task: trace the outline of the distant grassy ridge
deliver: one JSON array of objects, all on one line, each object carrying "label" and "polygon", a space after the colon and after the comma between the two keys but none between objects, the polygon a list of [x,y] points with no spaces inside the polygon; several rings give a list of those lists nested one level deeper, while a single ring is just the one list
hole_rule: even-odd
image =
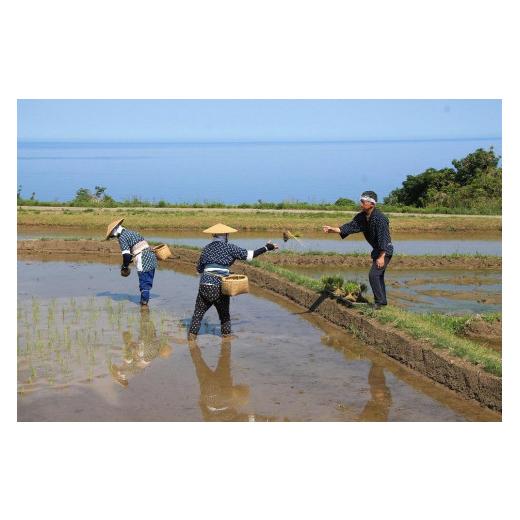
[{"label": "distant grassy ridge", "polygon": [[[324,224],[338,226],[352,219],[352,215],[341,211],[312,211],[296,213],[282,210],[237,212],[200,209],[189,211],[167,211],[140,209],[131,209],[119,212],[109,209],[55,210],[31,209],[18,209],[18,224],[29,226],[66,227],[82,227],[86,229],[106,230],[106,226],[118,217],[124,217],[127,225],[142,230],[199,231],[219,221],[243,231],[281,231],[287,228],[294,232],[320,232]],[[415,232],[486,231],[501,232],[502,222],[500,216],[484,218],[467,216],[463,218],[453,218],[428,215],[420,216],[403,214],[389,217],[392,232]]]},{"label": "distant grassy ridge", "polygon": [[[261,201],[254,203],[227,204],[217,201],[210,201],[187,203],[173,203],[162,200],[156,202],[135,198],[119,201],[111,200],[107,202],[93,200],[77,202],[73,201],[43,201],[19,198],[17,202],[19,206],[48,207],[79,207],[96,209],[107,208],[180,208],[243,209],[282,210],[293,209],[315,211],[325,210],[330,211],[359,211],[358,203],[338,203],[325,202],[315,203],[299,201],[287,201],[275,202]],[[483,214],[494,215],[501,215],[500,211],[495,208],[471,208],[462,205],[458,207],[430,206],[425,208],[412,206],[379,203],[378,207],[383,211],[398,213],[445,214],[456,214],[479,215]]]}]

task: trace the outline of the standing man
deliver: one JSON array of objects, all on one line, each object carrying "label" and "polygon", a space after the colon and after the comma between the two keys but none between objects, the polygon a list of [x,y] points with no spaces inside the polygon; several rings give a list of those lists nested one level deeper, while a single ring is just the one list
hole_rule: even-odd
[{"label": "standing man", "polygon": [[374,296],[374,308],[378,309],[387,304],[386,291],[384,279],[385,270],[392,257],[394,250],[391,240],[389,229],[389,222],[387,217],[380,211],[376,208],[377,200],[377,194],[372,191],[364,191],[360,198],[360,206],[362,211],[356,215],[352,221],[339,227],[323,226],[324,233],[339,233],[342,239],[353,233],[363,232],[364,236],[373,249],[371,253],[372,262],[372,266],[369,273],[369,280]]},{"label": "standing man", "polygon": [[139,289],[141,294],[140,303],[142,308],[147,308],[155,272],[157,265],[157,259],[155,254],[148,244],[139,233],[127,229],[121,226],[124,218],[110,223],[107,229],[106,240],[117,237],[123,258],[123,262],[121,268],[121,276],[129,276],[130,272],[129,264],[134,261],[137,269],[139,281]]}]

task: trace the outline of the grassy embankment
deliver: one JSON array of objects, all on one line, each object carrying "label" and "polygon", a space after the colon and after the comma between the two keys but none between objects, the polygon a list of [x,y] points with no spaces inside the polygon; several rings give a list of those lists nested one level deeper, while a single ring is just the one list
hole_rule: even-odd
[{"label": "grassy embankment", "polygon": [[[354,201],[349,201],[341,199],[336,203],[325,202],[313,203],[287,200],[279,202],[273,202],[261,201],[254,203],[227,204],[217,201],[211,201],[187,203],[172,203],[162,200],[156,202],[135,198],[120,201],[116,201],[110,198],[105,201],[96,199],[77,201],[43,201],[20,198],[16,201],[18,206],[47,207],[77,207],[97,209],[104,208],[169,208],[232,209],[290,210],[329,211],[358,211],[358,204]],[[387,212],[432,214],[501,215],[501,208],[493,205],[475,208],[467,205],[455,207],[438,206],[420,207],[397,204],[387,204],[379,203],[380,210]]]},{"label": "grassy embankment", "polygon": [[[360,305],[358,311],[384,324],[388,324],[409,334],[414,338],[428,341],[433,347],[445,350],[454,355],[482,368],[492,374],[501,376],[501,358],[500,354],[470,340],[456,336],[461,330],[468,317],[458,317],[434,313],[416,314],[390,305],[378,311],[374,311],[371,307]],[[268,270],[294,283],[321,293],[324,289],[324,280],[317,280],[265,262],[253,261],[253,265]],[[486,316],[487,321],[497,320],[500,314],[494,313]]]},{"label": "grassy embankment", "polygon": [[[192,211],[153,211],[145,209],[133,209],[121,212],[110,209],[56,210],[34,209],[18,209],[18,226],[42,226],[60,228],[74,227],[104,231],[108,223],[118,217],[125,217],[125,223],[129,228],[134,227],[140,230],[199,231],[217,222],[223,222],[242,231],[281,231],[287,228],[294,232],[320,232],[323,224],[339,225],[352,219],[352,214],[344,211],[313,211],[294,213],[281,210],[240,212],[199,209]],[[502,227],[501,216],[452,218],[431,215],[417,216],[403,214],[391,217],[390,222],[392,232],[475,232],[482,231],[500,232]]]}]

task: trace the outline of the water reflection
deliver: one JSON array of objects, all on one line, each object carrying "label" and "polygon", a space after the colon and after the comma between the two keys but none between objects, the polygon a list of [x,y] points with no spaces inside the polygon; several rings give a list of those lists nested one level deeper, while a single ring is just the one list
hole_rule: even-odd
[{"label": "water reflection", "polygon": [[141,372],[157,357],[167,358],[171,355],[173,350],[167,337],[157,335],[156,328],[148,309],[141,310],[138,338],[135,341],[131,332],[127,330],[122,333],[123,342],[124,342],[122,355],[123,359],[121,365],[111,364],[110,368],[110,372],[115,381],[124,386],[128,386],[130,379]]},{"label": "water reflection", "polygon": [[[200,390],[199,406],[204,421],[271,421],[280,420],[275,417],[256,414],[247,410],[250,400],[250,386],[246,384],[234,384],[232,375],[231,360],[231,339],[226,338],[221,341],[220,351],[216,367],[212,370],[205,361],[200,348],[196,341],[189,341],[189,347],[190,355],[194,366]],[[384,366],[372,360],[367,381],[370,391],[370,397],[361,411],[353,412],[350,407],[340,407],[348,416],[348,420],[359,421],[388,421],[392,402],[391,392],[386,383]],[[346,349],[340,348],[348,359],[359,359]],[[325,343],[332,344],[330,336],[326,336]]]},{"label": "water reflection", "polygon": [[[372,359],[367,381],[370,391],[370,398],[359,415],[349,417],[349,420],[355,420],[365,422],[388,421],[390,411],[392,404],[392,397],[391,392],[386,383],[385,371],[383,365]],[[344,341],[341,335],[329,334],[321,336],[321,342],[326,345],[334,348],[335,350],[342,351],[346,359],[351,361],[358,360],[366,360],[366,353],[352,349],[344,348]],[[344,406],[339,409],[345,409]]]},{"label": "water reflection", "polygon": [[272,421],[276,418],[257,414],[247,413],[241,410],[249,403],[250,395],[250,386],[243,384],[234,385],[231,370],[231,339],[223,338],[221,342],[221,348],[216,368],[212,371],[204,360],[199,346],[196,341],[189,341],[189,348],[192,361],[194,365],[200,389],[199,406],[205,421]]},{"label": "water reflection", "polygon": [[[193,352],[188,348],[182,318],[190,315],[192,303],[191,296],[195,278],[166,270],[161,274],[161,295],[149,315],[143,315],[125,298],[114,302],[118,288],[105,264],[75,263],[73,269],[64,268],[63,262],[18,262],[18,420],[90,421],[95,420],[255,421],[276,420],[312,421],[407,420],[501,420],[499,416],[453,394],[366,347],[351,335],[311,313],[297,314],[303,310],[288,300],[258,288],[242,300],[237,311],[237,339],[225,346],[213,335],[203,335]],[[93,295],[109,290],[109,295],[97,298]]]},{"label": "water reflection", "polygon": [[387,386],[383,367],[373,362],[368,375],[368,382],[370,389],[370,399],[365,406],[358,418],[359,421],[388,421],[389,413],[392,402],[391,392]]}]

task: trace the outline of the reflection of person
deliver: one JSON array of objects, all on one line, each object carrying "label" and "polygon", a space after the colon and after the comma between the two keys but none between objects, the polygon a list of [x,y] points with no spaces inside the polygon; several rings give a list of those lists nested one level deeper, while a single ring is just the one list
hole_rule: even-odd
[{"label": "reflection of person", "polygon": [[224,224],[216,224],[202,232],[213,234],[213,241],[202,249],[196,270],[201,274],[199,289],[189,332],[189,337],[194,338],[199,332],[203,316],[213,304],[216,308],[221,324],[221,332],[223,336],[231,334],[231,325],[229,309],[230,297],[222,294],[221,289],[222,281],[220,277],[230,275],[229,267],[237,260],[243,260],[250,261],[254,258],[264,253],[279,248],[276,244],[268,243],[264,246],[256,250],[246,250],[228,242],[228,234],[238,231]]},{"label": "reflection of person", "polygon": [[248,414],[238,412],[237,409],[246,404],[249,399],[249,385],[233,385],[231,370],[231,342],[227,339],[223,339],[219,358],[215,370],[211,370],[204,361],[199,347],[195,341],[190,342],[190,354],[194,364],[200,388],[200,395],[199,404],[204,420],[211,421],[248,420]]},{"label": "reflection of person", "polygon": [[[391,392],[387,386],[383,367],[375,362],[373,360],[368,375],[368,381],[371,396],[360,415],[356,417],[352,415],[352,420],[367,421],[387,421],[392,401]],[[347,359],[361,359],[361,353],[358,354],[354,351],[344,348],[344,342],[333,335],[323,335],[321,341],[325,344],[341,350]]]},{"label": "reflection of person", "polygon": [[231,371],[231,339],[222,337],[220,354],[215,370],[211,370],[203,359],[200,349],[196,341],[189,341],[191,357],[195,368],[200,390],[199,406],[205,421],[240,421],[257,422],[274,421],[274,417],[237,411],[249,402],[250,390],[248,385],[239,384],[234,386]]},{"label": "reflection of person", "polygon": [[123,363],[120,365],[111,364],[110,371],[115,380],[123,386],[128,386],[129,377],[138,374],[158,356],[165,358],[169,357],[172,352],[172,348],[165,338],[158,338],[154,324],[148,312],[141,312],[139,335],[137,341],[133,341],[132,334],[128,331],[123,331],[123,339],[124,343],[123,352]]},{"label": "reflection of person", "polygon": [[133,260],[137,270],[139,281],[139,288],[141,295],[140,302],[141,306],[147,306],[150,296],[150,291],[152,287],[155,271],[157,267],[157,259],[155,254],[148,244],[139,233],[127,229],[121,226],[124,219],[119,219],[109,224],[107,229],[106,240],[117,237],[123,258],[123,263],[121,267],[121,276],[128,276],[130,273],[129,265]]},{"label": "reflection of person", "polygon": [[388,218],[380,211],[376,208],[377,200],[377,196],[375,192],[371,191],[364,191],[360,198],[360,206],[362,211],[356,215],[352,221],[339,227],[323,226],[324,233],[339,233],[342,239],[353,233],[363,232],[364,236],[373,249],[371,253],[372,262],[372,266],[369,273],[369,280],[374,296],[374,308],[378,309],[387,304],[386,291],[384,279],[385,271],[392,257],[394,251],[390,235]]},{"label": "reflection of person", "polygon": [[371,399],[368,401],[359,417],[359,421],[387,421],[392,402],[391,393],[386,384],[385,376],[383,367],[372,362],[368,377],[369,386],[370,386]]}]

